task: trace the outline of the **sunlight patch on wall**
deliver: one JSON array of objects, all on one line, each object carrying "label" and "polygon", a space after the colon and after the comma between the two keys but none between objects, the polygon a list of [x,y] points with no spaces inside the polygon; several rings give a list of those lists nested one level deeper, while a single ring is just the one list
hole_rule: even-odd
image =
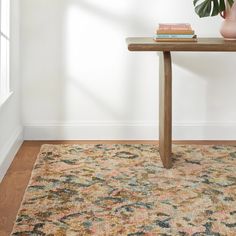
[{"label": "sunlight patch on wall", "polygon": [[[65,75],[68,81],[66,90],[68,103],[73,99],[78,107],[84,108],[96,105],[94,112],[110,116],[117,119],[122,119],[120,114],[122,113],[123,99],[124,95],[122,93],[124,86],[124,81],[120,76],[121,72],[124,71],[126,51],[125,38],[123,32],[123,18],[116,12],[109,8],[111,4],[105,7],[89,4],[92,2],[77,1],[69,6],[66,13],[65,36]],[[70,105],[67,108],[67,114],[72,116],[76,113]]]},{"label": "sunlight patch on wall", "polygon": [[[115,62],[123,55],[117,49],[123,49],[124,43],[124,38],[122,38],[122,28],[118,27],[116,17],[112,18],[112,12],[107,6],[107,11],[97,9],[92,5],[90,10],[89,5],[85,6],[78,1],[78,4],[70,6],[67,11],[66,30],[66,52],[67,74],[71,77],[86,76],[90,74],[91,70],[96,71],[96,76],[103,77],[105,70],[107,74],[112,71],[117,66]],[[91,77],[86,79],[92,79]]]}]

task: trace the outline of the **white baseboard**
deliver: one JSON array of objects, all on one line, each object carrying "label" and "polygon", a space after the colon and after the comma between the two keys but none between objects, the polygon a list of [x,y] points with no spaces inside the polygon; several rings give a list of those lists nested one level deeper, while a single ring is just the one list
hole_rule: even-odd
[{"label": "white baseboard", "polygon": [[[158,127],[153,123],[100,123],[98,122],[94,123],[59,123],[49,124],[45,123],[37,124],[24,124],[24,139],[27,140],[154,140],[158,139]],[[236,140],[236,123],[200,123],[173,123],[173,139],[176,140]]]},{"label": "white baseboard", "polygon": [[18,127],[12,135],[1,148],[0,157],[0,182],[1,182],[11,164],[16,154],[20,147],[23,142],[23,129],[22,127]]}]

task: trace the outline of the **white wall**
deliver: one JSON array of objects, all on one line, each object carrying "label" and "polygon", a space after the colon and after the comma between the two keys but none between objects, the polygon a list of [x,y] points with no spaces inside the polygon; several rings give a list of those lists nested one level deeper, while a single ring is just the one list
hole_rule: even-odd
[{"label": "white wall", "polygon": [[10,48],[11,52],[10,57],[11,58],[10,63],[11,72],[10,77],[11,85],[10,83],[11,90],[13,93],[11,97],[0,107],[0,181],[1,181],[22,142],[23,138],[23,131],[21,121],[21,115],[20,108],[21,110],[20,99],[20,79],[19,56],[19,24],[20,20],[19,9],[19,0],[12,0],[11,3],[11,44]]},{"label": "white wall", "polygon": [[[151,36],[159,22],[190,22],[200,37],[211,37],[220,36],[218,32],[222,19],[219,17],[199,19],[194,12],[191,0],[172,1],[154,0],[46,0],[21,0],[22,13],[21,26],[21,48],[23,116],[25,131],[25,139],[156,139],[158,135],[158,56],[155,52],[132,53],[127,50],[125,38],[129,36]],[[235,67],[236,53],[173,53],[173,107],[174,139],[236,139],[236,111],[235,107],[236,93]]]}]

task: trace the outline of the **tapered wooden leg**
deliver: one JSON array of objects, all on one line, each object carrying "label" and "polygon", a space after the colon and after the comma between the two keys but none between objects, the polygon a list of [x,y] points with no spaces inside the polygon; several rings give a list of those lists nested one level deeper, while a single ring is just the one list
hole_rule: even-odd
[{"label": "tapered wooden leg", "polygon": [[159,144],[160,156],[162,161],[165,168],[172,168],[171,152],[172,154],[172,75],[171,56],[171,52],[164,52],[160,54],[160,58],[159,69],[160,73],[159,80]]}]

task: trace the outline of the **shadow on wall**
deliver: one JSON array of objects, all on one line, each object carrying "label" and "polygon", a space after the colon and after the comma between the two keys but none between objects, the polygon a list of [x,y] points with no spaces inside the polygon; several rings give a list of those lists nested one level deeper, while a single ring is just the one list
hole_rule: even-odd
[{"label": "shadow on wall", "polygon": [[[101,7],[101,3],[98,1],[93,1],[89,3],[89,1],[81,0],[71,0],[70,3],[70,7],[76,7],[87,12],[87,13],[103,19],[105,20],[114,27],[123,28],[121,29],[127,28],[131,31],[143,32],[147,32],[147,25],[144,20],[137,16],[135,13],[138,4],[133,4],[131,1],[130,8],[128,8],[129,12],[125,13],[121,11],[118,15],[114,10],[114,9],[110,11],[109,8],[109,4],[106,5],[108,5],[107,9]],[[111,1],[113,6],[118,3],[117,2]]]},{"label": "shadow on wall", "polygon": [[[93,91],[87,87],[79,80],[75,78],[69,78],[71,85],[72,83],[74,88],[75,87],[78,92],[81,93],[87,98],[92,101],[95,105],[100,107],[101,109],[106,111],[108,113],[114,118],[119,119],[120,117],[120,115],[109,102],[110,101],[106,101],[96,94],[96,91]],[[99,87],[98,90],[100,90]]]},{"label": "shadow on wall", "polygon": [[[204,111],[205,115],[204,120],[213,124],[218,122],[222,122],[222,120],[230,120],[226,114],[230,114],[227,110],[228,106],[234,96],[236,100],[235,93],[236,81],[234,77],[234,67],[235,55],[231,53],[209,52],[211,53],[203,52],[199,52],[197,53],[173,53],[173,64],[195,75],[197,75],[202,82],[203,87],[202,88],[201,93],[199,93],[199,101],[203,95],[204,97]],[[187,78],[184,79],[187,84],[195,83],[197,81],[190,80]],[[230,110],[232,118],[236,115],[235,110]],[[181,82],[182,78],[176,78],[180,84]],[[203,137],[208,135],[204,135],[204,129],[203,132]],[[216,137],[212,137],[213,140]],[[193,104],[194,106],[198,104]]]},{"label": "shadow on wall", "polygon": [[[171,53],[173,54],[172,59],[173,59],[173,63],[181,67],[186,70],[190,71],[195,74],[199,75],[202,78],[212,77],[213,78],[220,78],[225,75],[225,71],[230,71],[232,67],[232,63],[230,63],[230,61],[232,54],[231,55],[227,53],[225,57],[225,53],[209,52],[196,52],[192,53],[186,52],[188,53],[185,52],[181,53]],[[212,66],[215,66],[213,71]],[[226,57],[227,55],[227,59],[226,61]]]}]

